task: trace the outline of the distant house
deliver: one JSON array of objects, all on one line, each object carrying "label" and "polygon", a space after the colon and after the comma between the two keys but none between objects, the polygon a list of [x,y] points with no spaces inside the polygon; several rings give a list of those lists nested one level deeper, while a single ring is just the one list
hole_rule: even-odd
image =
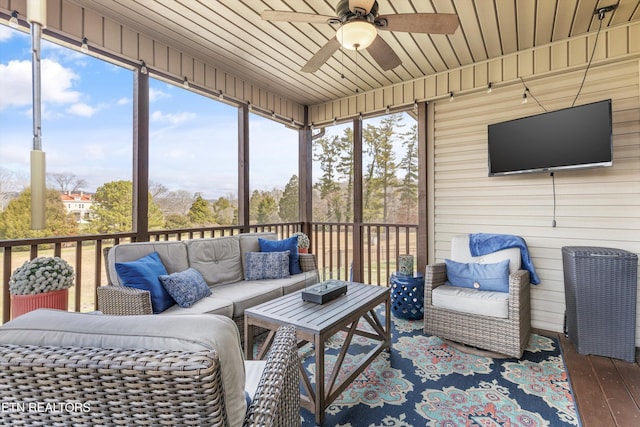
[{"label": "distant house", "polygon": [[60,195],[62,201],[68,213],[70,213],[74,215],[78,224],[84,224],[89,222],[91,214],[90,208],[94,202],[91,194],[82,192],[78,193],[65,192]]}]

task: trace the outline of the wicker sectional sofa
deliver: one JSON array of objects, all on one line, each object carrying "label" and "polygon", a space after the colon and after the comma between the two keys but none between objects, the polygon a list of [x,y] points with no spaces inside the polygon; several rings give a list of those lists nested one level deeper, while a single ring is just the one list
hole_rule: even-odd
[{"label": "wicker sectional sofa", "polygon": [[123,285],[116,271],[115,263],[133,261],[153,252],[157,252],[168,273],[180,272],[192,267],[200,272],[213,294],[200,300],[188,308],[183,308],[176,304],[159,314],[169,314],[173,315],[206,313],[222,315],[234,319],[242,332],[245,309],[304,288],[306,281],[313,279],[306,273],[317,269],[314,254],[299,254],[301,273],[278,279],[246,280],[247,274],[245,259],[247,252],[260,252],[259,238],[274,241],[278,239],[277,233],[248,233],[231,236],[188,240],[130,243],[117,245],[109,249],[106,256],[107,272],[109,284],[98,288],[98,308],[103,314],[118,315],[144,315],[153,313],[150,295],[148,291]]},{"label": "wicker sectional sofa", "polygon": [[[0,425],[158,425],[241,427],[292,427],[300,425],[300,414],[298,360],[295,328],[287,325],[279,329],[265,361],[244,361],[238,330],[232,320],[223,316],[203,314],[188,316],[173,315],[115,316],[68,312],[59,310],[38,309],[0,326],[0,398],[4,406],[0,414]],[[247,395],[252,401],[247,408]]]}]

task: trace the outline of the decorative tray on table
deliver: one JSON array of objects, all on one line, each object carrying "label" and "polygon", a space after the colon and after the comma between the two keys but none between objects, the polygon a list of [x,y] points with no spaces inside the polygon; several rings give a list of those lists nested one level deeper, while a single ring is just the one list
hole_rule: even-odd
[{"label": "decorative tray on table", "polygon": [[347,282],[338,280],[327,280],[320,283],[315,284],[306,288],[302,292],[302,299],[305,301],[311,302],[319,304],[323,304],[347,293]]}]

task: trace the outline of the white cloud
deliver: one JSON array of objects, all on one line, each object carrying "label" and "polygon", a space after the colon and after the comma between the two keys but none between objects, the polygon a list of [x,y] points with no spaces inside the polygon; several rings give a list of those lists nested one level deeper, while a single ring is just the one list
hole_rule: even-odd
[{"label": "white cloud", "polygon": [[104,145],[96,144],[88,144],[83,147],[84,152],[87,158],[92,160],[99,159],[103,159],[107,158],[107,150]]},{"label": "white cloud", "polygon": [[17,31],[9,27],[2,25],[0,25],[0,42],[6,41],[9,40],[15,33]]},{"label": "white cloud", "polygon": [[196,117],[195,113],[186,112],[176,113],[171,113],[165,114],[160,111],[156,111],[151,114],[150,121],[164,123],[171,125],[178,125],[192,120]]},{"label": "white cloud", "polygon": [[191,160],[196,158],[196,153],[188,151],[181,149],[174,149],[166,152],[166,155],[165,153],[167,159],[175,160],[180,159],[187,160]]},{"label": "white cloud", "polygon": [[0,82],[2,82],[2,97],[0,97],[0,111],[12,106],[16,107],[31,106],[31,61],[10,60],[7,64],[0,64]]},{"label": "white cloud", "polygon": [[42,96],[43,102],[62,103],[64,104],[77,102],[81,94],[80,92],[71,90],[72,82],[79,78],[71,69],[63,67],[61,64],[48,59],[42,59]]},{"label": "white cloud", "polygon": [[[5,64],[0,64],[0,78],[3,95],[0,99],[0,111],[10,107],[30,106],[32,96],[31,81],[32,69],[30,60],[12,60]],[[79,77],[70,69],[64,67],[58,63],[44,58],[41,62],[42,90],[42,97],[43,103],[54,103],[65,104],[77,102],[80,97],[80,92],[71,90],[72,82]]]},{"label": "white cloud", "polygon": [[119,105],[127,105],[131,103],[131,100],[128,98],[124,97],[117,100],[116,104]]},{"label": "white cloud", "polygon": [[152,102],[156,101],[160,99],[169,97],[171,96],[167,93],[162,91],[154,88],[150,88],[149,91],[149,101]]},{"label": "white cloud", "polygon": [[90,117],[94,115],[98,110],[98,109],[88,105],[84,103],[77,103],[70,106],[66,111],[71,114],[84,117]]}]

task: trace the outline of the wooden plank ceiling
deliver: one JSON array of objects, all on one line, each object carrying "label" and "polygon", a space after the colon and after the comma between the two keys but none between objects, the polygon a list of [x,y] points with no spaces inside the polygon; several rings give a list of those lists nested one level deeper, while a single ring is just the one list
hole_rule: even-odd
[{"label": "wooden plank ceiling", "polygon": [[390,71],[382,71],[368,53],[338,50],[319,70],[312,74],[299,71],[303,66],[335,33],[337,27],[327,24],[268,22],[259,18],[263,10],[283,10],[335,16],[335,0],[72,0],[82,7],[93,10],[179,50],[187,52],[229,73],[304,105],[312,105],[352,95],[356,90],[365,91],[410,80],[597,30],[600,22],[593,12],[598,8],[618,3],[616,11],[607,13],[602,23],[603,28],[640,20],[640,0],[501,0],[378,0],[380,14],[411,13],[456,13],[461,25],[453,35],[433,35],[378,31],[402,60],[403,64]]}]

